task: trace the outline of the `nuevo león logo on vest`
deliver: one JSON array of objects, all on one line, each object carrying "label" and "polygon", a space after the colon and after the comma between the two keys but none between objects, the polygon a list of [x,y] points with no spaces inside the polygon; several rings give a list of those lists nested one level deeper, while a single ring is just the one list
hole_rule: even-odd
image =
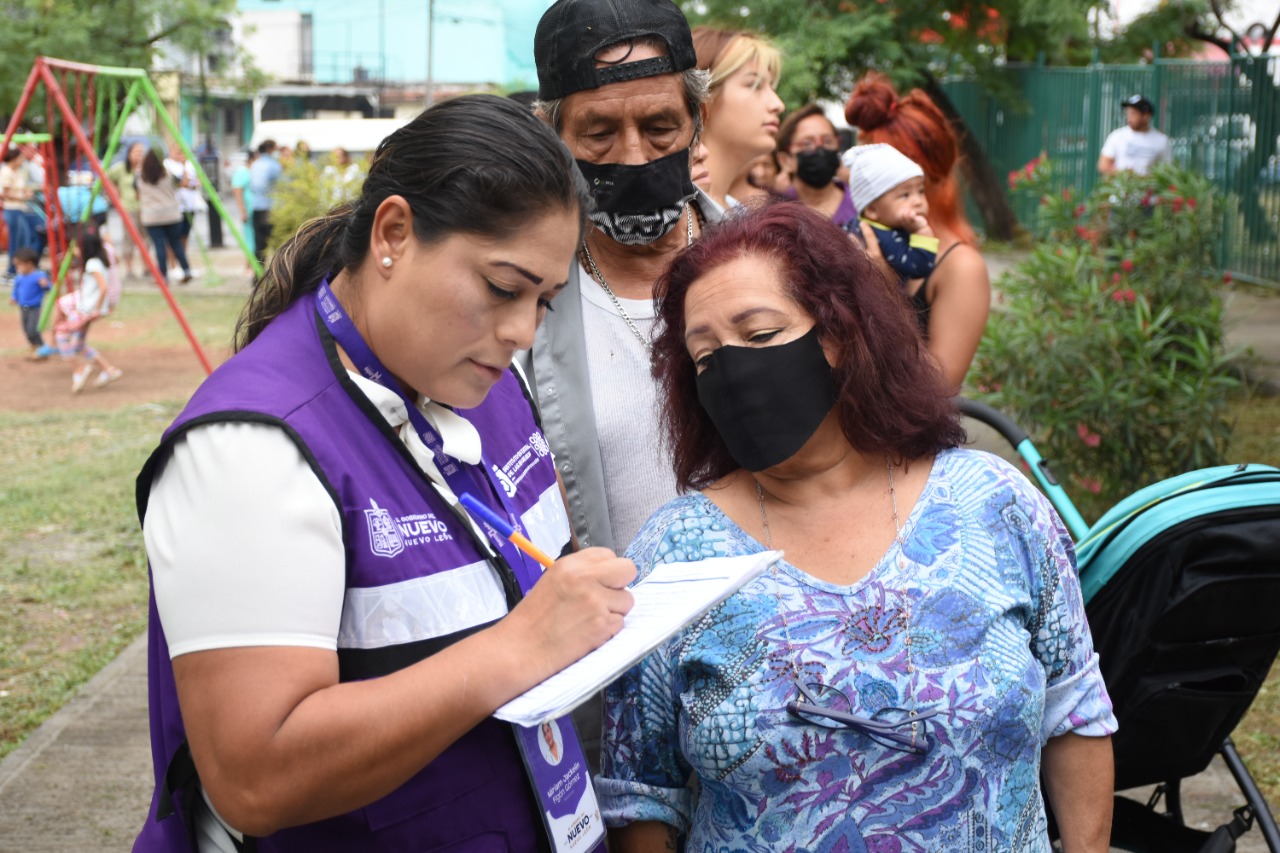
[{"label": "nuevo le\u00f3n logo on vest", "polygon": [[433,513],[418,513],[394,518],[388,509],[380,507],[371,497],[370,508],[363,511],[365,516],[368,529],[371,552],[376,556],[395,557],[407,548],[434,543],[454,541],[448,525]]},{"label": "nuevo le\u00f3n logo on vest", "polygon": [[369,531],[371,550],[374,555],[388,557],[394,557],[404,550],[404,541],[389,512],[378,506],[376,502],[370,499],[371,508],[364,511]]}]

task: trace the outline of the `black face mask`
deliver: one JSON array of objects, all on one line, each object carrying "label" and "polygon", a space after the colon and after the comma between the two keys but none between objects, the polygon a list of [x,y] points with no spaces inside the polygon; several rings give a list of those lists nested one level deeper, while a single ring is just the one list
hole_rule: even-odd
[{"label": "black face mask", "polygon": [[629,245],[649,244],[667,234],[679,220],[685,205],[697,192],[691,180],[690,152],[686,149],[642,165],[608,164],[595,164],[580,160],[575,161],[591,189],[597,208],[589,215],[592,223],[614,241]]},{"label": "black face mask", "polygon": [[797,161],[796,176],[807,185],[816,189],[824,188],[832,182],[840,164],[839,152],[824,148],[818,148],[812,151],[802,152],[794,155]]},{"label": "black face mask", "polygon": [[749,471],[760,471],[778,464],[793,456],[810,439],[838,399],[833,372],[825,357],[816,327],[798,339],[782,345],[767,347],[722,346],[711,354],[696,381],[699,400],[737,463]]}]

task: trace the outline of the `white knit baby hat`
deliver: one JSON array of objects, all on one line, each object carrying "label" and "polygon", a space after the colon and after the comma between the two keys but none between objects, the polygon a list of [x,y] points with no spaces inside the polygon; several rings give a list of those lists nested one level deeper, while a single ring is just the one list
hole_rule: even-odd
[{"label": "white knit baby hat", "polygon": [[843,161],[850,171],[850,195],[855,207],[861,210],[885,193],[907,180],[925,175],[921,167],[889,144],[877,143],[853,146],[843,154]]}]

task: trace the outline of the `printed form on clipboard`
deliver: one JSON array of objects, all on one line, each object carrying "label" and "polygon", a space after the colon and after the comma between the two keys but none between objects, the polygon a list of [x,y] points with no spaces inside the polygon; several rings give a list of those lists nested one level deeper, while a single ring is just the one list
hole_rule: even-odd
[{"label": "printed form on clipboard", "polygon": [[782,551],[773,550],[744,556],[711,558],[693,563],[670,563],[658,565],[642,580],[630,588],[635,601],[620,632],[599,648],[555,675],[499,708],[494,714],[495,718],[525,726],[535,726],[568,713],[618,677],[664,641],[700,618],[782,557]]}]

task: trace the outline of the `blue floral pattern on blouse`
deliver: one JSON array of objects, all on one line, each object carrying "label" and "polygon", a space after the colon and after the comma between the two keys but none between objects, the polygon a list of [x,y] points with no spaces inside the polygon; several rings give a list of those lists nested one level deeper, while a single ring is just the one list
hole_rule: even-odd
[{"label": "blue floral pattern on blouse", "polygon": [[[1018,471],[993,455],[954,449],[937,456],[924,491],[905,524],[902,545],[894,544],[871,573],[850,587],[827,584],[786,563],[749,584],[632,669],[606,690],[603,769],[596,786],[609,825],[645,820],[665,821],[687,832],[689,853],[740,851],[868,851],[872,853],[1049,851],[1039,783],[1040,749],[1047,739],[1069,732],[1100,737],[1117,728],[1084,616],[1071,539],[1049,504]],[[700,494],[667,503],[647,522],[628,551],[643,575],[659,563],[756,553],[764,548]],[[924,755],[887,747],[858,730],[827,728],[798,720],[785,710],[795,696],[793,660],[808,683],[838,686],[860,716],[936,710],[927,727],[932,746]],[[697,801],[686,783],[692,773],[699,778]]]}]

